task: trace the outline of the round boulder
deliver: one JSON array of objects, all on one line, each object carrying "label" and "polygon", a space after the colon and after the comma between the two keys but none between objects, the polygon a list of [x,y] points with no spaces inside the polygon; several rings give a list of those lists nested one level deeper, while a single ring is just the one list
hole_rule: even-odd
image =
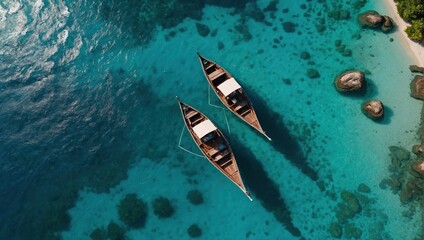
[{"label": "round boulder", "polygon": [[381,28],[383,32],[387,32],[391,31],[394,27],[395,25],[393,21],[390,17],[386,16],[382,17],[384,18],[383,23],[381,27]]},{"label": "round boulder", "polygon": [[372,100],[365,102],[362,106],[363,113],[368,117],[374,120],[377,120],[383,117],[384,113],[384,107],[381,101],[379,100]]},{"label": "round boulder", "polygon": [[410,65],[409,69],[410,69],[411,72],[416,73],[420,73],[424,74],[424,67],[420,67],[416,65]]},{"label": "round boulder", "polygon": [[420,145],[414,145],[412,148],[412,152],[417,155],[422,155],[424,152],[424,146]]},{"label": "round boulder", "polygon": [[420,162],[419,162],[413,165],[413,168],[414,170],[422,175],[424,175],[424,161]]},{"label": "round boulder", "polygon": [[379,14],[378,12],[371,10],[360,14],[358,17],[359,24],[363,27],[374,28],[379,28],[384,22],[384,17]]},{"label": "round boulder", "polygon": [[422,100],[424,100],[424,77],[422,76],[415,76],[410,85],[411,91],[411,97]]},{"label": "round boulder", "polygon": [[334,84],[335,84],[336,89],[340,92],[345,92],[358,91],[363,89],[365,85],[365,77],[363,72],[356,70],[352,70],[354,71],[348,71],[341,74],[337,77]]}]

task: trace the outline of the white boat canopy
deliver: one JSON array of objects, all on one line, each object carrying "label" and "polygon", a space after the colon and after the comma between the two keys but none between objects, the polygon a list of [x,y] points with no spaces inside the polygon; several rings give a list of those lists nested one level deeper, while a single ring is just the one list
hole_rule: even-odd
[{"label": "white boat canopy", "polygon": [[236,81],[234,78],[229,78],[231,79],[228,79],[221,84],[216,87],[225,95],[223,96],[227,96],[229,95],[233,92],[241,88],[241,87]]},{"label": "white boat canopy", "polygon": [[217,129],[213,123],[209,120],[206,120],[193,127],[193,130],[198,137],[201,138],[208,134],[209,133]]}]

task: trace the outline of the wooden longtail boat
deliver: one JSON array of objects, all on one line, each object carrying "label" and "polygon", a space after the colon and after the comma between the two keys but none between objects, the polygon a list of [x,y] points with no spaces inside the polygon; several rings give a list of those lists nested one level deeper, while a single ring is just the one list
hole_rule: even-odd
[{"label": "wooden longtail boat", "polygon": [[269,140],[272,139],[265,133],[260,124],[251,102],[243,89],[229,72],[216,63],[210,60],[203,57],[197,52],[204,74],[210,85],[218,97],[225,106],[232,112],[255,129],[262,134]]},{"label": "wooden longtail boat", "polygon": [[186,126],[196,144],[204,155],[209,161],[213,165],[244,192],[247,197],[252,201],[252,199],[249,193],[246,189],[241,178],[239,170],[234,156],[229,144],[220,130],[202,113],[190,106],[180,101],[177,97],[181,112]]}]

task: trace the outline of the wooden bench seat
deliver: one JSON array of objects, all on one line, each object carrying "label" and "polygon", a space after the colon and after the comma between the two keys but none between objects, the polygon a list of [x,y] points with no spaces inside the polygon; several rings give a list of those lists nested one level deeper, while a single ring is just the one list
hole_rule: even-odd
[{"label": "wooden bench seat", "polygon": [[194,116],[200,113],[196,112],[197,111],[190,111],[187,115],[186,113],[186,117],[189,119]]},{"label": "wooden bench seat", "polygon": [[215,71],[210,74],[209,75],[209,79],[212,81],[216,79],[225,74],[225,72],[221,69],[219,69]]},{"label": "wooden bench seat", "polygon": [[212,156],[219,152],[219,150],[214,148],[213,148],[209,150],[208,153],[209,156]]},{"label": "wooden bench seat", "polygon": [[245,102],[241,102],[241,103],[233,109],[236,111],[237,111],[246,106],[248,104]]},{"label": "wooden bench seat", "polygon": [[214,156],[214,161],[217,162],[222,159],[229,155],[229,152],[225,150],[221,153],[219,153],[215,158]]},{"label": "wooden bench seat", "polygon": [[206,71],[215,66],[216,66],[215,62],[214,64],[210,64],[209,66],[205,68],[205,72]]},{"label": "wooden bench seat", "polygon": [[202,122],[203,118],[200,117],[194,120],[195,121],[190,120],[192,125],[193,126],[198,123]]}]

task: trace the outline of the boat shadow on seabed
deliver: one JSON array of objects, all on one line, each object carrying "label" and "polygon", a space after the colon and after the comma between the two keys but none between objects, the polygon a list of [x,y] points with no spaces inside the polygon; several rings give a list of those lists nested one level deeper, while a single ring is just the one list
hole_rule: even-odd
[{"label": "boat shadow on seabed", "polygon": [[304,174],[314,181],[318,181],[318,176],[317,172],[308,165],[307,159],[304,154],[299,143],[294,136],[291,135],[289,130],[286,125],[285,125],[281,115],[268,107],[266,103],[263,99],[248,88],[244,87],[247,91],[257,114],[260,122],[263,128],[267,133],[272,140],[270,143],[274,149],[281,153],[295,166]]},{"label": "boat shadow on seabed", "polygon": [[255,158],[251,150],[244,146],[235,138],[230,138],[232,147],[235,155],[239,159],[238,166],[243,176],[243,180],[250,191],[254,194],[254,198],[258,199],[263,207],[268,211],[273,213],[275,218],[286,227],[286,228],[293,236],[300,237],[301,233],[297,227],[293,225],[291,214],[284,201],[277,186],[268,176],[265,170],[259,160]]}]

